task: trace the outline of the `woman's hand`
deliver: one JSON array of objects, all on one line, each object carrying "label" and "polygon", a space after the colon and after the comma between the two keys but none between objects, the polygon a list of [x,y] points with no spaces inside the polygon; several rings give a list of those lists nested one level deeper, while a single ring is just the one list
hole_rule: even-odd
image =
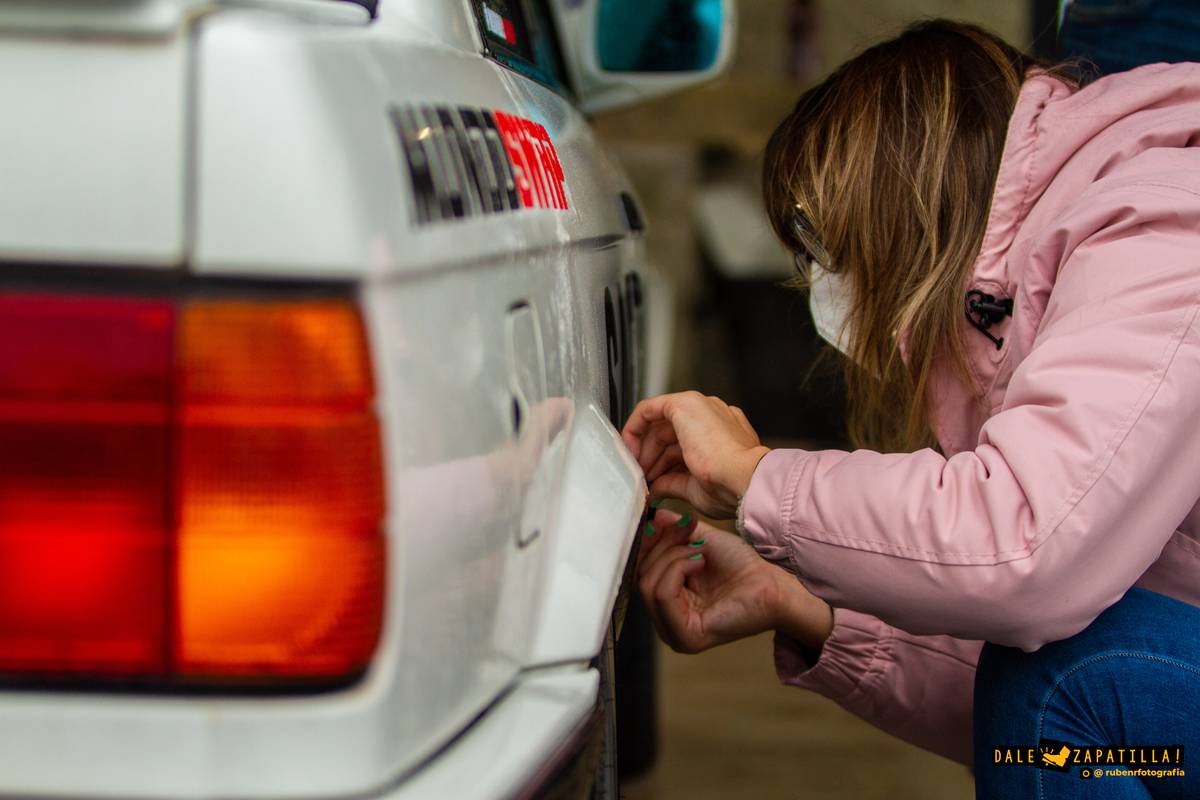
[{"label": "woman's hand", "polygon": [[653,533],[642,538],[638,564],[639,590],[660,637],[675,651],[693,653],[769,630],[778,630],[808,647],[819,650],[832,628],[832,613],[828,605],[807,591],[794,576],[762,559],[753,549],[741,539],[704,523],[692,522],[666,510],[659,510],[653,521]]},{"label": "woman's hand", "polygon": [[684,500],[706,515],[715,518],[730,518],[734,516],[739,498],[744,494],[759,460],[768,452],[741,410],[713,397],[707,397],[693,391],[659,396],[638,403],[624,427],[621,435],[645,473],[652,498],[671,497]]}]

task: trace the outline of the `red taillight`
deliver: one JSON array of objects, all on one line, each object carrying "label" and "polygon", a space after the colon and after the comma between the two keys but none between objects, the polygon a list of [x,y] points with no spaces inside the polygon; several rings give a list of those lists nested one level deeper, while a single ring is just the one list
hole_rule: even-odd
[{"label": "red taillight", "polygon": [[164,567],[168,505],[168,428],[173,311],[169,304],[109,299],[0,296],[0,670],[7,672],[81,672],[120,675],[162,672],[165,664],[167,596]]},{"label": "red taillight", "polygon": [[382,468],[366,344],[357,310],[344,300],[270,301],[187,300],[178,302],[42,295],[0,296],[0,673],[44,676],[69,675],[195,682],[276,679],[335,680],[361,672],[374,650],[381,623],[383,597]]}]

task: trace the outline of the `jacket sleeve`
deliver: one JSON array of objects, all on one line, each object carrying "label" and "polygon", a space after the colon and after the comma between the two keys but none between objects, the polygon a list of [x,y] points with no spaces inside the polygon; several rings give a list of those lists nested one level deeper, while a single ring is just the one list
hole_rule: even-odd
[{"label": "jacket sleeve", "polygon": [[1002,405],[983,425],[975,449],[946,458],[930,449],[912,453],[774,450],[761,460],[742,503],[744,535],[766,558],[782,563],[830,605],[858,610],[908,632],[985,640],[1030,651],[1080,631],[1125,593],[1154,561],[1200,495],[1200,339],[1195,325],[1200,265],[1195,213],[1164,214],[1156,223],[1104,231],[1078,245],[1062,268],[1030,351],[1012,374]]},{"label": "jacket sleeve", "polygon": [[845,609],[834,609],[834,628],[815,664],[808,663],[805,650],[781,634],[775,636],[775,669],[782,683],[811,690],[830,698],[847,710],[879,728],[923,748],[968,765],[972,759],[972,702],[974,679],[981,643],[942,637],[919,637],[908,634],[868,615]]}]

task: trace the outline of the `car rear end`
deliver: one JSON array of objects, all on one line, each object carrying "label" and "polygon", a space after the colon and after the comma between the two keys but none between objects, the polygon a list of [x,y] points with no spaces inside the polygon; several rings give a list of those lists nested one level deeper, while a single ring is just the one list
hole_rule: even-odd
[{"label": "car rear end", "polygon": [[[145,2],[0,6],[0,95],[15,124],[0,128],[0,634],[0,797],[505,797],[591,782],[608,722],[601,673],[613,606],[645,498],[641,476],[614,432],[609,384],[633,381],[635,311],[626,276],[642,247],[621,210],[622,179],[592,142],[581,116],[558,94],[482,59],[465,7],[434,25],[426,9],[379,27],[349,4]],[[439,170],[452,163],[454,122],[441,109],[508,115],[526,135],[540,128],[567,175],[560,202],[504,207],[448,221],[419,211],[421,182],[397,119],[431,111]]]}]

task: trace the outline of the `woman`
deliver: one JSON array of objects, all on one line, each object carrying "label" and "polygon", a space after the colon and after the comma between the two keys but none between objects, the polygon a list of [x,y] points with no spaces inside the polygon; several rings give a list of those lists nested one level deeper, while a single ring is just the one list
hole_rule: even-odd
[{"label": "woman", "polygon": [[775,666],[783,682],[816,690],[887,731],[975,767],[979,797],[1200,797],[1200,760],[1182,778],[1133,774],[1080,781],[1085,768],[1068,762],[1064,772],[1002,762],[1006,747],[1177,745],[1200,757],[1200,322],[1200,74],[1200,65],[1151,65],[1080,87],[974,27],[933,21],[863,53],[805,95],[771,138],[765,157],[764,190],[772,226],[808,274],[817,324],[847,355],[853,452],[766,449],[740,410],[691,392],[642,401],[622,433],[646,473],[652,497],[684,499],[709,517],[734,518],[745,541],[659,510],[643,544],[639,586],[663,639],[690,653],[763,630],[776,630]]}]

